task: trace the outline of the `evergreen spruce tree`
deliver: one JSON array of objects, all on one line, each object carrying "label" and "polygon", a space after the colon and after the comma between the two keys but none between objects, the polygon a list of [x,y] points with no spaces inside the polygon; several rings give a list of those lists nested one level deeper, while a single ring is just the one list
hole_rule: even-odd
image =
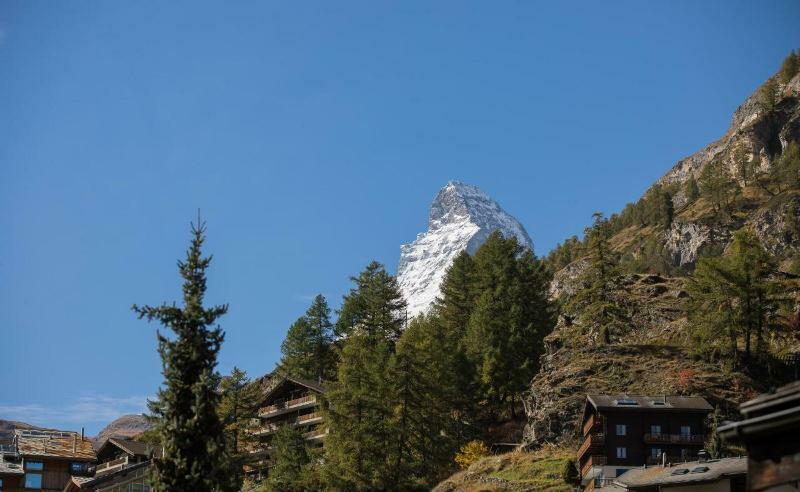
[{"label": "evergreen spruce tree", "polygon": [[324,475],[327,487],[340,490],[394,490],[398,465],[396,451],[398,447],[398,428],[394,422],[396,411],[396,388],[392,384],[390,372],[395,363],[395,346],[405,324],[406,306],[396,281],[378,262],[372,262],[359,276],[352,279],[355,285],[344,299],[335,330],[343,336],[337,369],[337,379],[329,384],[326,394],[325,418],[329,431],[326,441],[326,461]]},{"label": "evergreen spruce tree", "polygon": [[330,309],[323,295],[317,295],[305,315],[299,318],[289,329],[281,347],[282,357],[279,367],[280,371],[288,375],[318,381],[333,379],[335,369],[334,354],[332,349],[333,333],[330,318]]},{"label": "evergreen spruce tree", "polygon": [[461,442],[465,442],[462,415],[455,411],[462,400],[457,383],[457,367],[454,363],[455,351],[443,325],[436,316],[419,316],[412,321],[399,340],[389,373],[393,403],[393,413],[391,423],[394,442],[392,449],[392,466],[393,480],[398,490],[428,490],[443,478],[442,472],[447,472],[453,456]]},{"label": "evergreen spruce tree", "polygon": [[[462,422],[474,422],[477,417],[478,386],[476,382],[476,368],[467,355],[466,336],[475,301],[477,289],[477,273],[475,263],[471,255],[464,250],[456,257],[444,276],[441,286],[441,295],[437,298],[433,312],[437,319],[431,318],[425,327],[435,325],[441,329],[441,336],[445,345],[442,349],[452,354],[451,361],[453,368],[454,385],[457,389],[453,395],[455,399],[452,403],[452,410],[458,413]],[[468,428],[462,427],[459,432],[471,434]],[[415,331],[423,330],[418,327]]]},{"label": "evergreen spruce tree", "polygon": [[476,368],[476,374],[491,409],[499,410],[501,405],[508,403],[511,417],[515,416],[515,405],[521,392],[525,390],[538,368],[539,344],[551,328],[549,307],[546,300],[546,276],[544,266],[529,252],[525,253],[514,237],[506,239],[496,230],[477,251],[474,258],[477,269],[477,284],[478,294],[470,320],[465,344],[467,354]]},{"label": "evergreen spruce tree", "polygon": [[772,175],[777,184],[779,192],[789,189],[795,189],[800,187],[800,145],[792,141],[786,147],[778,158],[776,159],[772,169]]},{"label": "evergreen spruce tree", "polygon": [[372,337],[389,340],[393,342],[398,339],[407,321],[406,303],[399,289],[396,279],[385,271],[384,266],[373,260],[358,277],[351,278],[355,285],[344,299],[335,328],[336,336],[346,336],[354,331],[364,332]]},{"label": "evergreen spruce tree", "polygon": [[[256,418],[261,392],[257,385],[253,384],[247,376],[246,372],[235,366],[229,375],[221,379],[219,386],[219,393],[221,397],[218,412],[220,419],[223,424],[228,441],[229,452],[241,463],[241,456],[246,450],[246,445],[252,441],[252,435],[248,432],[250,419]],[[241,475],[241,467],[237,467],[236,474]],[[237,476],[237,482],[241,483],[241,476]]]},{"label": "evergreen spruce tree", "polygon": [[177,262],[183,280],[183,307],[165,304],[157,307],[133,305],[133,309],[139,317],[157,321],[175,333],[173,340],[159,333],[158,339],[165,380],[150,408],[164,451],[164,458],[154,461],[154,481],[157,489],[166,492],[188,490],[202,492],[238,490],[236,466],[229,456],[223,425],[218,416],[217,409],[220,397],[216,391],[214,372],[224,333],[215,323],[228,309],[227,305],[205,308],[203,304],[206,287],[206,272],[212,257],[203,257],[200,251],[204,240],[205,224],[199,221],[191,227],[193,238],[185,261]]},{"label": "evergreen spruce tree", "polygon": [[353,331],[343,343],[338,365],[337,380],[330,383],[326,389],[326,404],[323,408],[325,422],[328,427],[323,475],[327,489],[360,491],[373,490],[392,490],[391,481],[393,476],[390,465],[393,437],[391,430],[391,420],[393,409],[389,383],[388,369],[392,356],[389,342],[361,331]]},{"label": "evergreen spruce tree", "polygon": [[265,492],[303,492],[311,490],[310,478],[312,461],[303,436],[298,427],[289,424],[280,427],[275,434],[272,441],[273,450],[271,454],[271,464],[266,486],[261,489]]}]

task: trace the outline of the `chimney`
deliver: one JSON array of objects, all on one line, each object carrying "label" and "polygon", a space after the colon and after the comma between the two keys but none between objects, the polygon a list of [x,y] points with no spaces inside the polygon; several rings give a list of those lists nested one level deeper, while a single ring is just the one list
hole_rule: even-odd
[{"label": "chimney", "polygon": [[82,443],[84,441],[85,429],[83,426],[81,429],[81,439]]}]

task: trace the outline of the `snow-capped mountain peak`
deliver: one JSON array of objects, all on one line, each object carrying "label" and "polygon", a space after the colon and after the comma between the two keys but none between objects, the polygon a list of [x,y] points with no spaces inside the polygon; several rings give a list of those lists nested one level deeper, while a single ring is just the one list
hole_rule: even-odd
[{"label": "snow-capped mountain peak", "polygon": [[409,316],[413,317],[428,310],[439,293],[440,284],[453,259],[464,249],[473,254],[493,231],[498,230],[506,237],[515,236],[523,247],[533,248],[532,242],[523,226],[485,193],[475,186],[451,180],[438,193],[430,207],[428,231],[419,234],[413,243],[401,245],[401,254],[397,272],[399,285],[408,303]]}]

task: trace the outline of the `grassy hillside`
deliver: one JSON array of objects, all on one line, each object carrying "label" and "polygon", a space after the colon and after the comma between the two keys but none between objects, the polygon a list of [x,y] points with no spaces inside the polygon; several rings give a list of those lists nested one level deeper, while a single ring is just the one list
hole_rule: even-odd
[{"label": "grassy hillside", "polygon": [[474,463],[466,470],[456,473],[433,489],[436,492],[465,492],[526,491],[567,492],[575,488],[566,482],[563,475],[567,463],[574,458],[575,448],[546,446],[532,452],[515,452],[483,458]]}]

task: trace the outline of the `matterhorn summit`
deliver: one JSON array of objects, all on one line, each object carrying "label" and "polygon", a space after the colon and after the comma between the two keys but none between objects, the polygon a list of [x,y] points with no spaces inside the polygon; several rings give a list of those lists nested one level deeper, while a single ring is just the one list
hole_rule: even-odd
[{"label": "matterhorn summit", "polygon": [[401,254],[397,272],[398,283],[408,304],[408,315],[412,317],[427,311],[440,292],[440,285],[448,268],[459,253],[465,249],[470,253],[474,253],[493,231],[498,230],[506,237],[515,236],[522,246],[533,249],[532,241],[523,226],[513,217],[506,212],[492,199],[477,187],[451,180],[436,196],[430,208],[428,230],[419,234],[414,242],[401,245]]}]

